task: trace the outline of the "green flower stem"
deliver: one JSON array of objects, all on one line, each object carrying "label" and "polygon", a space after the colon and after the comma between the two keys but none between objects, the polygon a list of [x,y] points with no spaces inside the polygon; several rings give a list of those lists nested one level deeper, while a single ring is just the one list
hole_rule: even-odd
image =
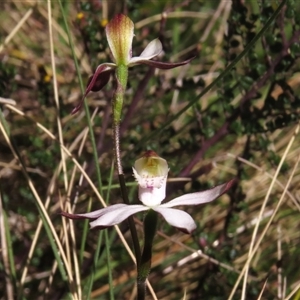
[{"label": "green flower stem", "polygon": [[138,300],[144,300],[146,291],[146,280],[150,272],[151,268],[152,248],[154,237],[156,233],[157,221],[157,214],[154,210],[149,210],[145,218],[144,223],[144,247],[141,259],[140,266],[138,267],[137,286]]},{"label": "green flower stem", "polygon": [[[119,65],[116,69],[116,78],[117,84],[115,92],[113,98],[113,130],[114,148],[115,154],[116,164],[119,180],[123,201],[125,204],[129,204],[128,195],[122,165],[120,151],[120,124],[123,104],[124,94],[126,89],[128,76],[128,67],[124,65]],[[137,267],[139,266],[141,256],[141,252],[136,229],[133,218],[132,216],[128,218],[128,222],[132,237],[135,254],[136,259]]]},{"label": "green flower stem", "polygon": [[115,94],[114,101],[114,112],[113,110],[114,116],[114,122],[119,123],[121,118],[122,109],[123,103],[123,96],[125,92],[127,84],[128,76],[128,67],[124,65],[119,65],[116,69],[116,71],[117,87]]},{"label": "green flower stem", "polygon": [[120,124],[122,111],[124,94],[126,89],[128,76],[128,67],[123,65],[121,65],[116,68],[116,78],[117,84],[113,99],[113,120],[114,142],[114,147],[116,159],[116,163],[118,174],[123,174],[120,151]]}]

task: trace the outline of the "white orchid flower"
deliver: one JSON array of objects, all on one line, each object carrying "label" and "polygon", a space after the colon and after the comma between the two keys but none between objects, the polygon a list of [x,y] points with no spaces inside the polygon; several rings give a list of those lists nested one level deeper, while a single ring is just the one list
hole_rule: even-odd
[{"label": "white orchid flower", "polygon": [[178,197],[168,202],[161,204],[165,198],[167,177],[169,169],[166,160],[160,157],[153,151],[147,151],[144,156],[136,161],[133,169],[134,175],[138,183],[139,189],[139,200],[143,203],[138,205],[117,204],[98,210],[89,213],[77,214],[70,214],[62,211],[63,216],[73,219],[90,219],[95,220],[90,223],[91,228],[107,228],[118,224],[125,220],[130,216],[139,212],[146,211],[151,209],[158,213],[171,225],[186,233],[192,233],[196,228],[196,224],[192,217],[187,213],[179,209],[172,208],[177,206],[192,205],[197,205],[213,201],[226,192],[233,185],[234,179],[228,182],[217,186],[211,189],[205,191],[187,194]]}]

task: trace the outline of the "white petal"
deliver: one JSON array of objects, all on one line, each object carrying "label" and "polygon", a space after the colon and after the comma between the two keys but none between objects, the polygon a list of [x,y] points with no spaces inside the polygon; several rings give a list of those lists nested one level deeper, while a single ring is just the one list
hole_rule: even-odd
[{"label": "white petal", "polygon": [[213,201],[224,193],[233,185],[234,181],[235,180],[232,180],[224,184],[219,185],[211,189],[205,191],[187,194],[181,196],[161,205],[161,206],[166,207],[172,207],[182,205],[197,205]]},{"label": "white petal", "polygon": [[168,208],[160,206],[156,207],[152,209],[154,210],[163,216],[166,221],[171,225],[186,233],[190,233],[196,229],[196,225],[192,217],[187,213],[181,210],[172,208]]},{"label": "white petal", "polygon": [[165,177],[162,184],[159,188],[153,187],[145,187],[139,186],[139,199],[145,206],[152,207],[160,205],[163,200],[165,199],[166,195],[166,182],[167,178]]},{"label": "white petal", "polygon": [[162,52],[162,45],[159,39],[157,38],[156,38],[148,44],[144,50],[140,55],[139,57],[146,59],[150,59],[158,55]]},{"label": "white petal", "polygon": [[136,57],[132,57],[129,62],[128,66],[131,66],[135,64],[138,64],[140,61],[149,60],[158,55],[162,52],[162,45],[159,39],[154,39],[156,40],[151,41],[140,55],[141,56]]},{"label": "white petal", "polygon": [[144,211],[149,209],[149,208],[142,205],[131,205],[121,204],[117,204],[111,206],[104,209],[102,209],[106,211],[103,214],[94,221],[90,223],[91,228],[98,227],[104,227],[104,228],[112,226],[120,223],[126,219],[130,216],[138,212]]},{"label": "white petal", "polygon": [[78,214],[74,214],[63,212],[61,213],[62,215],[72,219],[95,219],[110,211],[114,210],[118,208],[128,206],[125,204],[116,204],[111,206],[87,213]]}]

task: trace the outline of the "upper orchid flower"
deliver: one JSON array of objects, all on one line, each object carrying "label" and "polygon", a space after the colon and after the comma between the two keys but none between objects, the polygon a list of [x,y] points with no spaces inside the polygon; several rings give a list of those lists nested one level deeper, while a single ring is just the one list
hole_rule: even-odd
[{"label": "upper orchid flower", "polygon": [[106,25],[106,34],[108,42],[114,61],[113,63],[105,63],[101,64],[97,67],[95,72],[89,79],[86,90],[80,103],[73,109],[72,114],[76,113],[82,106],[84,99],[90,91],[99,91],[106,85],[109,80],[110,75],[113,70],[114,69],[120,66],[130,67],[139,64],[145,64],[162,69],[171,69],[189,63],[193,58],[177,63],[167,63],[150,60],[162,52],[162,43],[157,39],[151,41],[140,55],[136,57],[132,57],[132,42],[134,35],[134,25],[130,18],[122,14],[118,14]]},{"label": "upper orchid flower", "polygon": [[168,170],[167,162],[152,151],[147,151],[144,156],[136,161],[133,170],[134,174],[139,186],[139,198],[142,203],[137,205],[116,204],[93,212],[81,214],[70,214],[62,211],[63,216],[74,219],[78,219],[82,218],[95,220],[90,223],[91,228],[106,228],[118,224],[134,214],[142,211],[153,210],[160,214],[168,223],[186,233],[190,233],[196,228],[196,224],[189,214],[181,210],[172,207],[186,205],[197,205],[213,201],[226,192],[233,185],[234,179],[228,182],[217,186],[211,189],[205,191],[187,194],[183,195],[163,204],[161,204],[165,197],[166,185]]}]

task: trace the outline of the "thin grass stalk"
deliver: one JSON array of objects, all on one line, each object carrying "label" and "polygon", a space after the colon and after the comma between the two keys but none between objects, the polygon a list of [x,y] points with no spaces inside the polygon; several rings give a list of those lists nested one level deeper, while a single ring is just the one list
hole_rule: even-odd
[{"label": "thin grass stalk", "polygon": [[[81,266],[83,262],[84,251],[86,244],[89,228],[89,220],[84,220],[83,225],[83,227],[81,237],[80,245],[79,260]],[[91,211],[92,203],[92,198],[89,198],[88,204],[87,207],[87,212],[89,212]]]},{"label": "thin grass stalk", "polygon": [[[71,250],[73,261],[75,282],[77,289],[79,299],[82,299],[82,295],[81,278],[80,268],[79,266],[78,257],[76,253],[76,240],[74,226],[74,222],[70,221],[72,222],[69,222],[70,229],[71,243],[72,246],[70,250]],[[70,210],[70,203],[68,202],[67,206],[68,206]],[[67,234],[64,235],[67,236]]]},{"label": "thin grass stalk", "polygon": [[[65,246],[65,251],[68,263],[73,269],[71,258],[71,248],[70,244],[69,229],[71,232],[70,226],[71,226],[69,221],[64,218],[62,218],[62,229],[60,232],[60,236],[62,240],[62,242]],[[59,201],[61,209],[63,212],[64,210],[68,211],[70,205],[67,203],[63,203],[63,202],[60,196],[59,197]],[[74,275],[75,277],[75,273],[74,271]]]},{"label": "thin grass stalk", "polygon": [[[53,39],[52,22],[52,17],[51,0],[47,0],[48,12],[48,16],[49,38],[50,47],[51,63],[52,73],[53,83],[54,99],[55,101],[57,114],[56,117],[58,131],[59,141],[61,145],[64,145],[64,142],[62,130],[62,126],[60,116],[60,106],[58,92],[56,73],[56,69],[54,51]],[[65,154],[61,147],[60,146],[60,151],[62,164],[64,183],[65,187],[65,191],[69,190],[68,189],[68,180],[66,163],[65,158]]]},{"label": "thin grass stalk", "polygon": [[[2,191],[1,176],[0,179],[0,204],[1,232],[1,244],[4,267],[5,272],[7,275],[10,274],[10,278],[6,279],[13,281],[17,286],[17,279],[15,266],[14,257],[10,234],[9,227],[5,210],[3,206],[2,195]],[[0,109],[0,124],[2,124],[4,128],[2,129],[5,130],[8,134],[10,133],[9,128],[3,115],[1,108]],[[8,288],[7,293],[7,297],[12,292]],[[8,259],[6,259],[6,254],[7,256]]]},{"label": "thin grass stalk", "polygon": [[17,284],[17,280],[15,266],[14,257],[9,226],[5,209],[4,210],[2,191],[2,185],[0,179],[0,223],[1,229],[0,227],[1,237],[1,253],[3,261],[3,270],[5,274],[5,279],[6,283],[5,285],[6,289],[6,293],[7,299],[13,299],[15,285]]},{"label": "thin grass stalk", "polygon": [[[114,159],[112,162],[110,175],[109,178],[107,193],[106,198],[106,202],[109,203],[110,197],[111,185],[113,180],[114,168]],[[112,269],[110,258],[110,247],[106,247],[107,264],[111,265],[110,266],[108,269],[108,270]],[[114,294],[113,289],[110,289],[109,293],[110,295],[110,300],[114,300]],[[108,272],[109,280],[109,282],[113,282],[112,273],[113,272]],[[105,236],[106,235],[105,239],[109,239],[108,232],[107,228],[104,232]],[[110,244],[112,240],[110,240],[109,244],[110,246]]]},{"label": "thin grass stalk", "polygon": [[18,23],[10,32],[9,34],[4,40],[2,44],[0,44],[0,54],[4,48],[4,46],[10,42],[19,30],[28,19],[31,15],[33,13],[33,9],[31,8],[30,8]]},{"label": "thin grass stalk", "polygon": [[[99,261],[99,257],[100,249],[102,244],[104,231],[100,231],[98,235],[97,243],[96,248],[94,254],[94,258],[92,268],[92,272],[90,273],[89,280],[87,286],[87,288],[84,294],[89,295],[90,298],[95,278],[96,269]],[[113,284],[111,281],[111,286],[109,281],[110,289],[111,291]],[[106,246],[105,249],[107,248]],[[111,273],[110,271],[109,273]]]}]

